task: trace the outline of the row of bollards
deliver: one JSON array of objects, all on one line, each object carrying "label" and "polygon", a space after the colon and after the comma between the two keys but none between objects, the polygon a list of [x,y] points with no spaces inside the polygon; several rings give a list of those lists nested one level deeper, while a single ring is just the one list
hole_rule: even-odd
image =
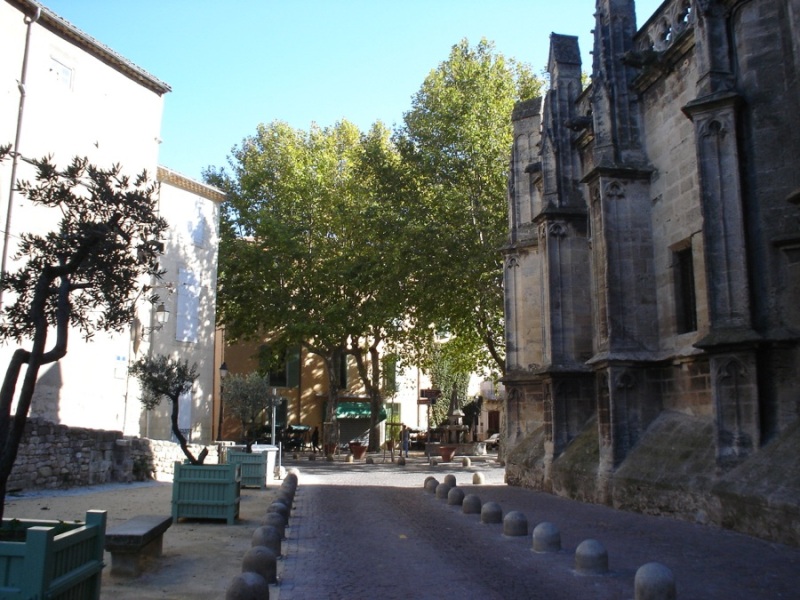
[{"label": "row of bollards", "polygon": [[[481,524],[503,524],[503,535],[512,537],[529,535],[528,521],[526,515],[518,511],[510,511],[504,517],[500,505],[495,502],[482,502],[477,494],[469,494],[457,486],[455,475],[447,474],[441,483],[434,476],[428,476],[424,482],[424,489],[439,499],[446,500],[448,505],[461,505],[463,514],[480,514]],[[652,562],[642,566],[637,570],[634,580],[634,588],[635,600],[676,600],[676,587],[672,571],[662,563]],[[608,552],[602,543],[593,539],[587,539],[580,543],[575,551],[574,566],[576,573],[583,575],[602,575],[608,572]],[[533,529],[532,540],[533,551],[537,553],[561,552],[561,535],[557,526],[550,522],[541,522]],[[485,482],[482,473],[473,473],[473,484],[479,485]]]},{"label": "row of bollards", "polygon": [[269,584],[277,583],[277,561],[281,554],[282,541],[286,538],[286,531],[297,488],[299,472],[295,469],[289,469],[281,485],[276,498],[269,506],[265,515],[262,519],[259,527],[255,530],[251,539],[251,547],[244,556],[242,563],[242,573],[233,579],[226,592],[225,600],[269,600]]}]

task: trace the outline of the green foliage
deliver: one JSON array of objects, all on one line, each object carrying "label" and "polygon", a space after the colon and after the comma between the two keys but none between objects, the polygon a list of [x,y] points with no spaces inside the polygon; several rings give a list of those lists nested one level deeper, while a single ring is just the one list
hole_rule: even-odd
[{"label": "green foliage", "polygon": [[261,415],[270,402],[277,401],[277,397],[273,396],[267,379],[256,372],[245,375],[231,374],[225,379],[223,389],[223,404],[227,413],[239,419],[242,425],[242,436],[250,441],[255,433],[255,427]]},{"label": "green foliage", "polygon": [[[353,124],[344,121],[329,128],[314,127],[308,132],[298,131],[279,121],[260,126],[233,151],[232,175],[222,170],[205,172],[206,180],[224,189],[229,196],[223,210],[219,264],[218,316],[231,341],[266,336],[272,349],[301,346],[323,358],[329,368],[329,411],[334,410],[338,385],[337,357],[346,351],[363,360],[373,346],[390,337],[387,332],[400,332],[405,306],[407,273],[400,245],[403,218],[387,198],[379,193],[381,179],[395,160],[387,129],[378,123],[364,136]],[[368,390],[381,365],[372,363],[372,372],[365,371]]]},{"label": "green foliage", "polygon": [[435,344],[425,366],[430,376],[433,388],[441,390],[441,395],[431,409],[431,426],[436,427],[446,422],[454,385],[457,396],[459,409],[463,407],[466,400],[470,374],[469,365],[465,365],[461,359],[459,348],[448,342]]},{"label": "green foliage", "polygon": [[164,355],[143,356],[130,367],[129,371],[131,375],[137,378],[144,393],[141,399],[146,409],[151,410],[160,403],[161,399],[165,396],[176,403],[181,395],[190,391],[198,375],[196,363],[189,367],[188,361],[177,360]]},{"label": "green foliage", "polygon": [[131,299],[138,293],[138,277],[144,273],[159,274],[158,259],[163,249],[160,239],[168,224],[155,213],[157,184],[149,181],[145,172],[132,180],[122,174],[119,165],[105,170],[93,166],[84,158],[75,158],[66,169],[61,170],[47,159],[35,161],[37,172],[35,182],[19,182],[18,189],[30,203],[59,210],[62,216],[56,230],[43,235],[22,233],[15,259],[25,261],[16,272],[5,273],[0,286],[14,298],[12,305],[4,307],[4,318],[0,326],[0,339],[28,340],[34,337],[38,323],[31,315],[31,310],[40,310],[48,325],[56,326],[62,293],[69,298],[69,324],[80,329],[88,339],[97,331],[120,330],[129,325],[133,316]]},{"label": "green foliage", "polygon": [[429,74],[404,117],[404,125],[396,134],[395,141],[407,170],[408,185],[406,191],[411,223],[406,232],[410,244],[419,250],[411,258],[418,285],[415,313],[421,323],[433,323],[458,337],[466,354],[480,366],[502,372],[504,368],[503,343],[503,273],[499,249],[505,244],[507,225],[506,191],[509,154],[512,142],[511,114],[515,103],[539,94],[542,83],[528,67],[495,52],[493,44],[484,40],[472,48],[463,40],[452,48],[449,58]]},{"label": "green foliage", "polygon": [[180,395],[190,391],[198,375],[196,363],[189,367],[188,361],[176,359],[163,355],[143,356],[129,368],[130,374],[138,379],[142,390],[141,400],[147,409],[151,410],[160,403],[162,398],[167,397],[171,403],[171,424],[172,432],[178,440],[182,450],[192,464],[201,464],[208,451],[204,451],[198,458],[194,456],[188,447],[188,443],[178,426],[179,402]]}]

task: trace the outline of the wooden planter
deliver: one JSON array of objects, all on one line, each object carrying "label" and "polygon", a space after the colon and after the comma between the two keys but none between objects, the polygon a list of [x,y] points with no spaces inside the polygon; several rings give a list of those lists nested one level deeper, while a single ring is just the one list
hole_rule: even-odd
[{"label": "wooden planter", "polygon": [[229,451],[226,458],[226,462],[230,464],[241,464],[241,487],[248,487],[265,488],[267,481],[267,452],[256,452],[250,453],[234,451]]},{"label": "wooden planter", "polygon": [[176,462],[174,468],[172,503],[172,516],[175,523],[180,518],[203,519],[224,519],[229,524],[233,524],[239,515],[241,476],[241,464],[203,465],[193,465]]},{"label": "wooden planter", "polygon": [[15,530],[24,532],[25,541],[0,541],[0,595],[3,599],[64,598],[99,599],[100,595],[105,533],[107,516],[105,511],[87,511],[85,522],[66,523],[57,521],[4,519],[1,529],[5,532]]},{"label": "wooden planter", "polygon": [[368,447],[357,443],[350,443],[349,446],[351,452],[355,460],[359,460],[363,458],[367,451]]}]

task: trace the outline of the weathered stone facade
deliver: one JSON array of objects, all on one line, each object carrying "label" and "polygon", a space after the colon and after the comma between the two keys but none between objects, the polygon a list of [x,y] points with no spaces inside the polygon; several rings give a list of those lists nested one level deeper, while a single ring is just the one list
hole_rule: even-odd
[{"label": "weathered stone facade", "polygon": [[[169,441],[123,436],[121,432],[68,427],[37,419],[28,419],[26,430],[8,484],[8,491],[39,489],[54,489],[76,487],[115,482],[127,482],[152,478],[171,480],[175,461],[183,461],[185,457],[178,444]],[[218,455],[216,446],[208,446],[209,452],[205,462],[209,464],[217,462]],[[196,456],[204,447],[193,445],[192,450]]]},{"label": "weathered stone facade", "polygon": [[[576,37],[552,35],[549,62],[550,88],[544,98],[518,104],[513,117],[515,137],[509,186],[509,243],[506,249],[507,391],[506,456],[508,481],[594,502],[712,522],[785,541],[800,542],[800,526],[774,527],[783,519],[800,522],[800,431],[800,352],[800,129],[792,122],[800,112],[800,0],[671,0],[637,30],[633,0],[597,0],[591,86],[582,90],[580,54]],[[777,468],[762,468],[768,455]]]}]

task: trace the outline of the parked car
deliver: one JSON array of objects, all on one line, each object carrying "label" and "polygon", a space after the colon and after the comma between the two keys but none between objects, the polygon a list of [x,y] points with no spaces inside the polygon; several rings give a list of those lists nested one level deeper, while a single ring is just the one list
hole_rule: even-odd
[{"label": "parked car", "polygon": [[498,449],[500,440],[500,433],[494,433],[485,440],[487,450],[494,450]]}]

